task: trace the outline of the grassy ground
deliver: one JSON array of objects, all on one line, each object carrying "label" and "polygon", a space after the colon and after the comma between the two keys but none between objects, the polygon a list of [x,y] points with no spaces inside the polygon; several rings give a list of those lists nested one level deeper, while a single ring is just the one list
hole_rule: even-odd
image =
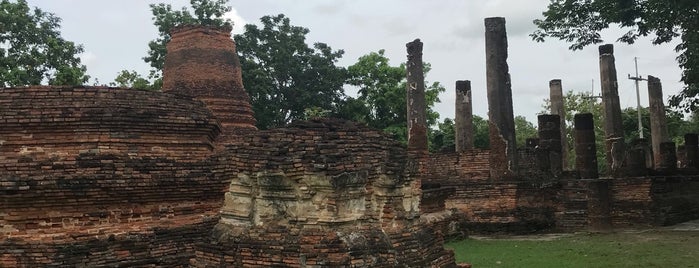
[{"label": "grassy ground", "polygon": [[652,230],[648,231],[622,232],[606,234],[590,234],[584,233],[547,239],[541,237],[485,239],[472,239],[450,242],[445,246],[454,249],[457,261],[471,263],[474,268],[487,267],[561,267],[569,268],[578,267],[670,267],[674,268],[699,267],[699,231],[679,231]]}]

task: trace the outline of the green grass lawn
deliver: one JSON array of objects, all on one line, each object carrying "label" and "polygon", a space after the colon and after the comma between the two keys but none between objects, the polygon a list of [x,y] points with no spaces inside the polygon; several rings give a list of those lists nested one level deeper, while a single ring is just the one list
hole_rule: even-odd
[{"label": "green grass lawn", "polygon": [[539,240],[523,240],[507,238],[499,239],[469,239],[447,243],[445,247],[454,249],[457,261],[471,263],[474,268],[485,267],[560,267],[564,268],[581,267],[669,267],[673,268],[694,267],[699,267],[699,232],[695,231],[689,232],[652,230],[635,232],[621,232],[606,234],[589,234],[585,233],[555,238],[549,241]]}]

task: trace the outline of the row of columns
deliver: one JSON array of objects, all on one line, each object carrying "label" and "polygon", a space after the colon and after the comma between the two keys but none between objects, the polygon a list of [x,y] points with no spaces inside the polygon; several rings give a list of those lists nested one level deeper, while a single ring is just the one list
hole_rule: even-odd
[{"label": "row of columns", "polygon": [[[655,168],[661,170],[676,167],[675,144],[669,141],[660,80],[652,76],[648,76],[649,102],[651,117],[652,156],[646,156],[645,142],[640,141],[628,149],[635,152],[632,158],[628,156],[623,132],[613,45],[608,44],[599,47],[600,76],[602,95],[606,162],[611,176],[622,176],[625,168],[632,166],[648,166],[645,162],[652,157]],[[490,151],[490,178],[508,178],[517,174],[517,160],[511,83],[507,58],[507,40],[504,17],[485,18],[486,65]],[[425,93],[422,66],[422,43],[418,39],[407,44],[408,58],[407,68],[408,146],[410,151],[427,151],[427,134]],[[564,100],[561,79],[554,79],[549,82],[551,109],[551,116],[539,116],[539,138],[538,146],[554,154],[546,156],[554,173],[559,173],[566,165],[567,155]],[[582,178],[597,178],[598,176],[593,118],[591,114],[577,114],[574,119],[574,132],[576,157],[575,166]],[[456,81],[455,148],[457,152],[472,149],[474,144],[471,87],[470,80]],[[699,165],[696,134],[687,138],[685,160],[687,166]]]}]

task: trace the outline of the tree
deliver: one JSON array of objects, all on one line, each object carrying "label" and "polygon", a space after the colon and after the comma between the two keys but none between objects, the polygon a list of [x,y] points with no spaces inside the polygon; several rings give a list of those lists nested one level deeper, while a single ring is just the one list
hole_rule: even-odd
[{"label": "tree", "polygon": [[162,85],[157,83],[152,84],[150,81],[139,74],[135,71],[121,70],[115,79],[114,82],[110,83],[110,86],[124,87],[137,89],[156,90],[160,89]]},{"label": "tree", "polygon": [[486,119],[477,115],[473,115],[474,139],[474,147],[482,149],[488,149],[490,144],[489,143],[490,139],[489,132],[489,121]]},{"label": "tree", "polygon": [[[455,151],[455,124],[453,120],[449,118],[445,118],[442,122],[438,123],[438,129],[430,129],[431,133],[430,140],[430,151]],[[477,115],[473,115],[473,124],[474,148],[483,149],[489,149],[489,131],[488,120],[485,119]]]},{"label": "tree", "polygon": [[[407,129],[406,68],[404,63],[397,66],[391,66],[388,59],[384,54],[384,49],[377,52],[372,52],[359,58],[357,62],[347,68],[349,77],[347,83],[358,88],[358,98],[348,98],[341,106],[352,106],[352,109],[342,107],[338,116],[362,122],[373,128],[381,129],[392,134],[400,141],[407,142]],[[428,127],[436,126],[439,115],[433,108],[434,104],[439,102],[438,94],[446,89],[439,82],[427,83],[425,88],[427,112],[427,121]],[[426,76],[430,69],[430,65],[426,62],[422,68]]]},{"label": "tree", "polygon": [[61,19],[50,13],[44,12],[38,8],[30,8],[25,0],[19,0],[15,2],[3,0],[0,3],[0,86],[38,85],[47,82],[52,85],[80,85],[86,82],[90,78],[86,74],[86,69],[77,55],[83,52],[83,46],[63,39],[59,31]]},{"label": "tree", "polygon": [[687,111],[694,111],[699,105],[699,30],[699,1],[695,0],[551,0],[547,10],[543,13],[544,19],[535,19],[534,23],[539,29],[530,35],[534,40],[541,42],[548,36],[574,43],[569,48],[573,50],[581,49],[585,46],[603,42],[600,35],[601,31],[614,24],[629,30],[616,41],[632,44],[641,36],[655,35],[652,41],[655,45],[665,43],[679,37],[682,41],[674,48],[679,54],[677,59],[680,66],[683,70],[682,80],[685,84],[685,88],[681,92],[670,99],[670,105],[676,107],[683,108]]},{"label": "tree", "polygon": [[446,151],[451,152],[455,150],[455,129],[454,122],[451,118],[445,118],[442,122],[437,123],[437,129],[429,129],[430,133],[429,150],[433,152],[440,151]]},{"label": "tree", "polygon": [[516,139],[516,143],[519,147],[523,147],[526,143],[526,139],[536,137],[538,136],[538,130],[531,122],[527,121],[526,117],[520,115],[515,117],[514,120]]},{"label": "tree", "polygon": [[674,141],[676,145],[684,144],[684,134],[691,133],[699,133],[699,116],[695,113],[689,116],[688,120],[682,120],[683,116],[681,113],[674,111],[668,111],[669,116],[667,122],[669,135],[672,141]]},{"label": "tree", "polygon": [[[683,114],[679,112],[666,109],[666,121],[668,129],[668,138],[673,141],[678,145],[684,143],[684,134],[689,133],[695,133],[699,130],[699,126],[693,116],[687,121],[683,119]],[[639,138],[637,109],[633,107],[628,107],[622,110],[622,126],[624,133],[625,141],[627,144],[635,139]],[[650,141],[651,137],[650,126],[650,110],[646,107],[641,107],[641,118],[644,137]]]},{"label": "tree", "polygon": [[335,51],[325,43],[315,43],[311,49],[304,39],[309,32],[307,28],[290,25],[290,19],[280,13],[276,16],[265,16],[260,19],[262,27],[251,24],[245,25],[245,33],[235,36],[243,74],[243,79],[257,119],[258,128],[263,129],[282,126],[293,120],[303,119],[306,108],[326,110],[336,112],[344,94],[343,86],[346,78],[346,70],[335,65],[345,52],[341,50]]}]

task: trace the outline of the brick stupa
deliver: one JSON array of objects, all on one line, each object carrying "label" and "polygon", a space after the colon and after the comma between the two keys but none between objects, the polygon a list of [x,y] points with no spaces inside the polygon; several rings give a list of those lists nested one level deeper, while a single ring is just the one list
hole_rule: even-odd
[{"label": "brick stupa", "polygon": [[241,130],[255,130],[255,120],[248,96],[243,87],[240,63],[236,53],[236,46],[230,35],[231,27],[223,27],[181,26],[171,30],[171,40],[167,45],[167,54],[163,70],[163,91],[185,95],[204,102],[221,124],[223,135],[231,134]]}]

